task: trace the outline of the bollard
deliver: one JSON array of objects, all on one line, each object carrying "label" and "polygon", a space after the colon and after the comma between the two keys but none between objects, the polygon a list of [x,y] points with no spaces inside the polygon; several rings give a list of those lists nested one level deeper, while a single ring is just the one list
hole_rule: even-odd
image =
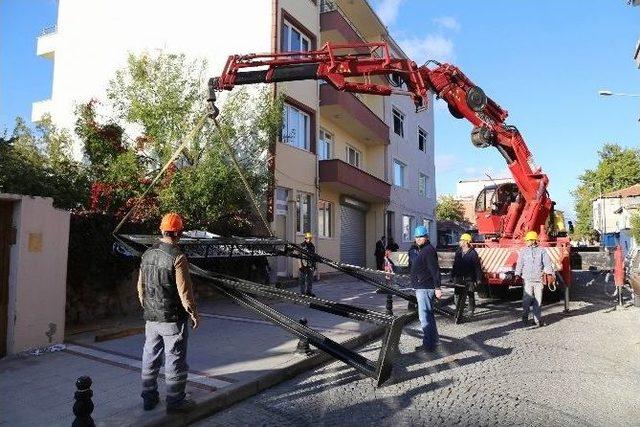
[{"label": "bollard", "polygon": [[[297,345],[296,352],[297,353],[304,354],[308,355],[311,354],[311,351],[308,338],[304,337],[305,338],[300,338],[300,339]],[[304,326],[307,326],[307,322],[308,323],[306,318],[299,319],[299,323]]]},{"label": "bollard", "polygon": [[75,402],[73,406],[73,411],[75,418],[72,424],[72,427],[96,427],[91,415],[94,409],[94,405],[92,401],[92,397],[93,393],[91,389],[92,381],[90,377],[86,376],[82,376],[76,380],[76,384],[77,390],[74,395]]},{"label": "bollard", "polygon": [[386,314],[391,315],[393,315],[393,305],[392,294],[390,293],[388,293],[386,299]]}]

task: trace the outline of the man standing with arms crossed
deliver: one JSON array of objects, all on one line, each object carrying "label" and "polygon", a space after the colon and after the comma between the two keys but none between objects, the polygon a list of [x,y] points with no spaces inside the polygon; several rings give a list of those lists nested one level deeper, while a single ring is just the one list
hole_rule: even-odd
[{"label": "man standing with arms crossed", "polygon": [[153,409],[159,401],[157,386],[157,379],[164,355],[167,409],[168,413],[183,412],[193,408],[195,404],[191,399],[186,399],[185,391],[189,366],[186,362],[188,331],[188,319],[191,318],[193,330],[197,328],[200,320],[194,299],[188,261],[177,245],[183,230],[183,220],[178,214],[170,213],[163,216],[160,228],[162,235],[160,241],[143,253],[138,284],[138,295],[144,311],[145,327],[145,341],[142,360],[142,394],[144,411]]},{"label": "man standing with arms crossed", "polygon": [[528,318],[530,305],[533,303],[533,316],[536,327],[545,326],[541,319],[541,312],[542,296],[546,275],[554,275],[554,269],[550,258],[546,251],[542,248],[538,247],[538,234],[534,231],[529,231],[525,236],[526,247],[520,250],[514,276],[521,277],[524,283],[523,296],[523,310],[522,321],[524,326],[528,326],[529,322]]},{"label": "man standing with arms crossed", "polygon": [[434,304],[436,298],[441,298],[442,294],[440,287],[440,272],[436,250],[429,242],[428,232],[425,226],[417,226],[414,233],[416,246],[409,251],[409,262],[412,285],[415,289],[418,306],[418,312],[421,326],[423,333],[423,344],[415,349],[419,351],[430,352],[434,351],[438,342],[438,334],[434,312]]}]

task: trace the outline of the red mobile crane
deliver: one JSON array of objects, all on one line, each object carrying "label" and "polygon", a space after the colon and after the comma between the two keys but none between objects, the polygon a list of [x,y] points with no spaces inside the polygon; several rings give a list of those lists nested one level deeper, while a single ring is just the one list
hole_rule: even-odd
[{"label": "red mobile crane", "polygon": [[[320,50],[301,52],[287,52],[263,54],[233,55],[229,57],[221,76],[210,80],[210,90],[230,90],[237,85],[304,80],[323,80],[338,90],[357,93],[382,95],[403,94],[412,98],[418,110],[426,108],[429,100],[428,90],[447,102],[450,113],[458,119],[465,118],[473,124],[471,139],[473,145],[480,148],[495,147],[505,160],[516,184],[505,184],[483,191],[476,202],[476,217],[478,230],[486,239],[478,249],[488,285],[503,287],[516,284],[512,274],[517,260],[517,251],[524,243],[523,236],[530,230],[539,232],[542,246],[547,248],[565,284],[571,283],[571,272],[569,264],[569,238],[558,236],[554,229],[553,212],[554,203],[547,192],[548,178],[539,167],[534,168],[531,153],[516,127],[505,123],[508,113],[489,97],[454,65],[429,61],[421,66],[408,59],[392,57],[386,42],[350,44],[325,44]],[[372,76],[387,77],[387,82],[372,83]],[[567,302],[568,290],[565,285],[565,302]]]}]

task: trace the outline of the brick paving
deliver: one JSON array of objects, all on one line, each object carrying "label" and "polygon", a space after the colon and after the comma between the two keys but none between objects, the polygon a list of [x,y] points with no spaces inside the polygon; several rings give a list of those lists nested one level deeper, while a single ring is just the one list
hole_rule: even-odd
[{"label": "brick paving", "polygon": [[[436,354],[422,357],[413,351],[420,343],[417,323],[407,326],[402,337],[391,384],[377,390],[370,379],[361,378],[351,369],[339,363],[332,363],[283,383],[200,422],[198,426],[240,426],[251,425],[270,426],[455,425],[483,426],[508,425],[570,426],[587,425],[607,426],[640,425],[640,310],[633,307],[614,311],[612,301],[604,296],[601,276],[592,281],[591,272],[576,273],[570,315],[562,314],[562,303],[549,304],[542,308],[547,326],[539,329],[521,327],[518,300],[500,301],[482,300],[474,321],[460,325],[438,316],[442,341]],[[380,343],[371,343],[371,351],[375,350]]]}]

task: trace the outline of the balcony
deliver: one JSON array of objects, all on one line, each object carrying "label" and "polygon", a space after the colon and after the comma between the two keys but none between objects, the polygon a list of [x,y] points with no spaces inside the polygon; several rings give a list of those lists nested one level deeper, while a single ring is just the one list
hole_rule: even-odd
[{"label": "balcony", "polygon": [[365,39],[356,29],[353,25],[338,7],[331,3],[323,2],[321,5],[320,24],[322,44],[329,42],[336,44],[353,43],[364,43]]},{"label": "balcony", "polygon": [[391,185],[380,179],[339,159],[319,160],[319,180],[321,187],[327,188],[333,190],[342,194],[346,194],[366,202],[375,203],[388,202],[390,199],[390,191]]},{"label": "balcony", "polygon": [[321,115],[334,122],[342,128],[346,129],[366,145],[370,146],[384,144],[389,144],[389,126],[382,120],[361,101],[351,93],[339,91],[328,84],[322,84],[320,87],[320,109]]},{"label": "balcony", "polygon": [[50,114],[52,105],[50,99],[32,103],[31,121],[35,123],[39,123],[42,119],[45,114]]},{"label": "balcony", "polygon": [[57,27],[54,26],[43,29],[41,33],[37,40],[37,55],[49,59],[53,60],[55,56],[55,53],[57,41]]}]

